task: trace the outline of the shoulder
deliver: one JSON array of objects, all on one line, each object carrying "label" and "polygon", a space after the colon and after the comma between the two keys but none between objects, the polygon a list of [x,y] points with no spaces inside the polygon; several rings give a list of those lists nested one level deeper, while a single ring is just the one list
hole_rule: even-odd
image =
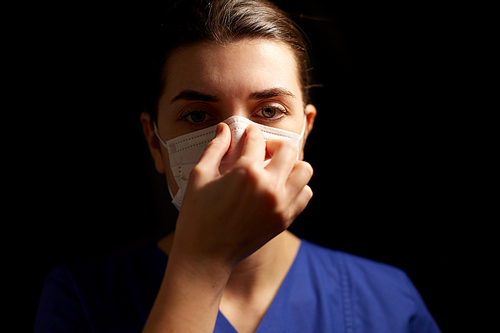
[{"label": "shoulder", "polygon": [[304,253],[314,270],[321,270],[322,274],[330,276],[329,280],[339,284],[345,319],[351,326],[361,328],[368,324],[379,328],[382,332],[390,328],[395,332],[407,330],[411,332],[440,332],[436,324],[426,307],[420,295],[405,272],[396,267],[358,256],[316,245],[306,241],[303,244]]},{"label": "shoulder", "polygon": [[163,275],[166,266],[167,258],[153,243],[95,260],[85,262],[59,265],[50,273],[46,281],[46,285],[53,285],[56,281],[70,285],[79,292],[80,297],[84,299],[86,295],[98,294],[101,295],[111,295],[112,292],[116,293],[121,290],[128,291],[159,284]]},{"label": "shoulder", "polygon": [[92,280],[100,278],[112,280],[116,279],[117,275],[121,278],[128,275],[133,275],[138,271],[150,270],[159,266],[158,263],[166,262],[166,258],[156,246],[153,242],[144,246],[142,246],[104,257],[99,259],[86,262],[67,265],[68,272],[76,276]]},{"label": "shoulder", "polygon": [[87,284],[96,285],[106,285],[115,283],[119,278],[122,279],[130,275],[134,275],[136,271],[146,269],[151,269],[150,265],[154,259],[155,251],[153,245],[147,245],[104,257],[81,262],[60,264],[51,271],[46,280],[45,285],[52,284],[57,281],[61,282],[72,283],[76,288]]},{"label": "shoulder", "polygon": [[71,273],[66,265],[60,264],[52,270],[45,280],[36,315],[34,333],[47,332],[56,328],[67,327],[79,332],[85,332],[90,331],[84,312],[84,309],[80,300],[79,293]]},{"label": "shoulder", "polygon": [[406,274],[400,269],[390,265],[344,252],[328,248],[303,240],[302,241],[302,250],[307,260],[319,265],[322,269],[339,271],[343,274],[349,274],[350,277],[360,281],[370,280],[375,283],[379,282],[383,284],[398,281],[402,281],[406,279]]},{"label": "shoulder", "polygon": [[[135,310],[143,310],[148,308],[153,302],[162,279],[166,260],[152,244],[101,259],[82,263],[66,264],[61,264],[54,268],[47,277],[43,288],[37,313],[36,328],[50,327],[74,327],[83,332],[88,331],[91,326],[99,323],[98,327],[120,327],[121,323],[140,326],[144,318],[132,318]],[[44,330],[34,330],[40,332]]]},{"label": "shoulder", "polygon": [[305,241],[303,241],[303,256],[310,267],[309,269],[313,271],[317,271],[322,275],[326,275],[334,279],[345,288],[349,288],[349,293],[355,293],[359,295],[371,295],[378,298],[385,298],[393,300],[397,298],[404,298],[411,299],[413,289],[406,273],[399,268],[355,255],[327,248]]},{"label": "shoulder", "polygon": [[[330,265],[335,266],[343,272],[360,281],[369,280],[375,283],[378,282],[383,284],[400,281],[406,281],[407,277],[406,273],[402,270],[396,267],[352,254],[328,248],[312,243],[308,241],[302,240],[302,250],[309,261],[313,261],[317,264]],[[325,270],[329,267],[323,267]]]}]

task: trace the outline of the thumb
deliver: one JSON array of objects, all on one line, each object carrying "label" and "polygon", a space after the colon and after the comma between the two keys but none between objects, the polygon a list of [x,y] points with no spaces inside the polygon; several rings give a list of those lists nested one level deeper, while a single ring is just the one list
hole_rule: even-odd
[{"label": "thumb", "polygon": [[199,161],[197,166],[200,171],[213,172],[214,176],[219,175],[219,166],[222,159],[228,150],[230,146],[231,140],[231,135],[229,127],[226,123],[219,123],[217,126],[215,138],[210,142],[208,144],[204,152]]}]

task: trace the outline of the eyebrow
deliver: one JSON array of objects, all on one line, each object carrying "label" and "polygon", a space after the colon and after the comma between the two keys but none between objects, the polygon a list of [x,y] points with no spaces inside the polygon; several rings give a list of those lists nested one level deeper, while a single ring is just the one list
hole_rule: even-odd
[{"label": "eyebrow", "polygon": [[[219,102],[220,98],[216,95],[208,94],[192,90],[184,90],[173,98],[170,102],[171,104],[178,100],[193,100],[207,102]],[[277,87],[273,88],[267,89],[250,94],[248,100],[262,100],[280,96],[289,96],[296,99],[296,96],[286,88]]]},{"label": "eyebrow", "polygon": [[280,87],[276,87],[278,88],[273,88],[267,89],[257,92],[252,93],[249,97],[249,100],[260,100],[281,96],[289,96],[295,98],[296,98],[294,94],[289,91],[288,89]]},{"label": "eyebrow", "polygon": [[194,100],[208,102],[217,102],[221,99],[215,95],[208,94],[192,90],[184,90],[173,98],[170,102],[170,104],[174,103],[175,101],[183,99],[186,100]]}]

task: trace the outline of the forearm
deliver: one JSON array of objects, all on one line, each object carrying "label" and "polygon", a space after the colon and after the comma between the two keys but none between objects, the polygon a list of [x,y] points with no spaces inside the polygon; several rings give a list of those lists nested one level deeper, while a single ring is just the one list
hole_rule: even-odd
[{"label": "forearm", "polygon": [[221,297],[230,274],[230,270],[218,264],[206,262],[188,262],[174,255],[170,257],[161,287],[142,333],[159,332],[213,332],[218,312]]}]

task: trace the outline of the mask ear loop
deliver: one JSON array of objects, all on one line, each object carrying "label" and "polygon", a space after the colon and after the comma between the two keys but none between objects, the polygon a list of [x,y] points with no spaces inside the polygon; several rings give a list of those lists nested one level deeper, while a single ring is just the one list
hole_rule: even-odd
[{"label": "mask ear loop", "polygon": [[[307,122],[307,118],[305,113],[304,116],[303,127],[299,137],[299,144],[300,146],[300,141],[302,140],[305,133],[306,126]],[[299,151],[297,153],[297,158],[298,160],[300,156],[300,152],[301,150],[299,146]],[[305,147],[305,143],[304,141],[304,145]]]},{"label": "mask ear loop", "polygon": [[167,149],[168,149],[168,147],[166,143],[166,142],[163,141],[160,137],[158,133],[158,129],[156,123],[156,122],[153,123],[154,131],[154,132],[157,137],[163,146]]},{"label": "mask ear loop", "polygon": [[302,139],[304,134],[305,134],[305,130],[307,122],[307,118],[305,114],[304,115],[304,119],[302,131],[301,131],[299,139],[300,140]]}]

